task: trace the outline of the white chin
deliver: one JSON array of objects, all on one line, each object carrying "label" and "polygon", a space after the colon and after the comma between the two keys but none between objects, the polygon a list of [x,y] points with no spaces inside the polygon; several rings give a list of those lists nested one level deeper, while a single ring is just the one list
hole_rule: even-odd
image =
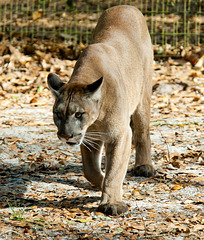
[{"label": "white chin", "polygon": [[83,136],[81,139],[77,139],[75,142],[75,140],[71,141],[65,141],[68,145],[73,146],[80,146],[83,141]]},{"label": "white chin", "polygon": [[66,143],[66,139],[62,138],[59,138],[61,142]]},{"label": "white chin", "polygon": [[67,144],[68,149],[70,149],[72,151],[79,152],[80,150],[80,144],[75,144],[73,145]]}]

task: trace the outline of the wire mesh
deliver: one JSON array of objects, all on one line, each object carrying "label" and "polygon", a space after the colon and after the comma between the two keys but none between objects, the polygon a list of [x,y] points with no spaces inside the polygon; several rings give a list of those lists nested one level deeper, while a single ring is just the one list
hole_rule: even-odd
[{"label": "wire mesh", "polygon": [[185,46],[190,44],[195,45],[199,45],[203,43],[204,37],[204,0],[134,0],[106,0],[102,1],[96,0],[86,0],[88,1],[77,0],[0,0],[0,40],[8,39],[12,41],[13,39],[21,40],[27,38],[30,40],[39,39],[45,40],[50,39],[54,41],[65,41],[71,44],[88,44],[91,40],[91,34],[101,13],[107,8],[121,4],[126,4],[138,7],[146,17],[152,39],[153,45],[164,45],[169,44],[173,46],[183,45]]}]

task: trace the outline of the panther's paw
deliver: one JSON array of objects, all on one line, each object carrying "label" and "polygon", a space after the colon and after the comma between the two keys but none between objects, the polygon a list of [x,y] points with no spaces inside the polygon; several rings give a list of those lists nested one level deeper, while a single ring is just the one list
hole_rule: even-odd
[{"label": "panther's paw", "polygon": [[141,166],[136,166],[133,171],[135,172],[133,173],[137,176],[151,177],[155,175],[156,173],[156,171],[152,165],[139,165]]},{"label": "panther's paw", "polygon": [[99,205],[98,209],[97,210],[97,211],[102,212],[107,215],[111,215],[116,216],[121,214],[127,211],[128,209],[127,205],[125,203],[121,202],[118,202],[114,203],[107,203]]}]

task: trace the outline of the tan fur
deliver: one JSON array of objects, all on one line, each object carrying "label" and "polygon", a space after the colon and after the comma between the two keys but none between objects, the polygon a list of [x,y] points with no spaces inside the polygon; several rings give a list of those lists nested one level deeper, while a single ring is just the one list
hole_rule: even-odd
[{"label": "tan fur", "polygon": [[[66,139],[67,143],[73,141],[77,141],[83,143],[83,138],[94,132],[98,132],[98,136],[95,135],[94,145],[87,147],[81,143],[81,149],[84,173],[86,178],[93,184],[102,189],[102,197],[99,210],[107,214],[117,215],[126,211],[127,207],[122,201],[122,185],[126,173],[131,150],[132,132],[136,149],[136,159],[134,171],[136,175],[151,176],[155,174],[151,159],[151,146],[149,132],[150,110],[150,106],[152,87],[152,70],[153,54],[151,42],[145,19],[138,9],[128,6],[118,6],[109,9],[104,12],[100,18],[94,32],[92,44],[85,49],[78,60],[70,80],[68,84],[59,88],[53,87],[52,80],[57,76],[50,75],[48,82],[51,89],[56,96],[54,110],[55,112],[61,103],[66,109],[68,104],[65,104],[72,88],[71,99],[69,103],[70,110],[74,104],[79,106],[85,113],[82,120],[87,123],[82,126],[80,131],[75,134],[74,115],[70,113],[65,121],[66,123],[61,127],[57,125],[61,132],[58,136],[62,139]],[[93,94],[89,97],[86,96],[87,86],[95,82],[103,76],[103,82],[97,86]],[[102,172],[100,163],[102,150],[104,145],[106,153],[105,169],[105,173]],[[87,116],[87,121],[83,120]]]}]

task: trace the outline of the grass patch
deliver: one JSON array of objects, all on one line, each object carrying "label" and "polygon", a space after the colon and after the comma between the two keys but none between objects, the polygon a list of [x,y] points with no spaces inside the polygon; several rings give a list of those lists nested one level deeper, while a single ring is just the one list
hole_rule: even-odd
[{"label": "grass patch", "polygon": [[[7,199],[5,199],[8,205],[12,212],[13,218],[15,220],[23,221],[24,220],[23,215],[27,209],[27,208],[23,210],[14,210],[14,208],[11,204]],[[20,203],[17,203],[16,199],[15,201],[15,208],[19,208],[18,209],[20,208]]]}]

